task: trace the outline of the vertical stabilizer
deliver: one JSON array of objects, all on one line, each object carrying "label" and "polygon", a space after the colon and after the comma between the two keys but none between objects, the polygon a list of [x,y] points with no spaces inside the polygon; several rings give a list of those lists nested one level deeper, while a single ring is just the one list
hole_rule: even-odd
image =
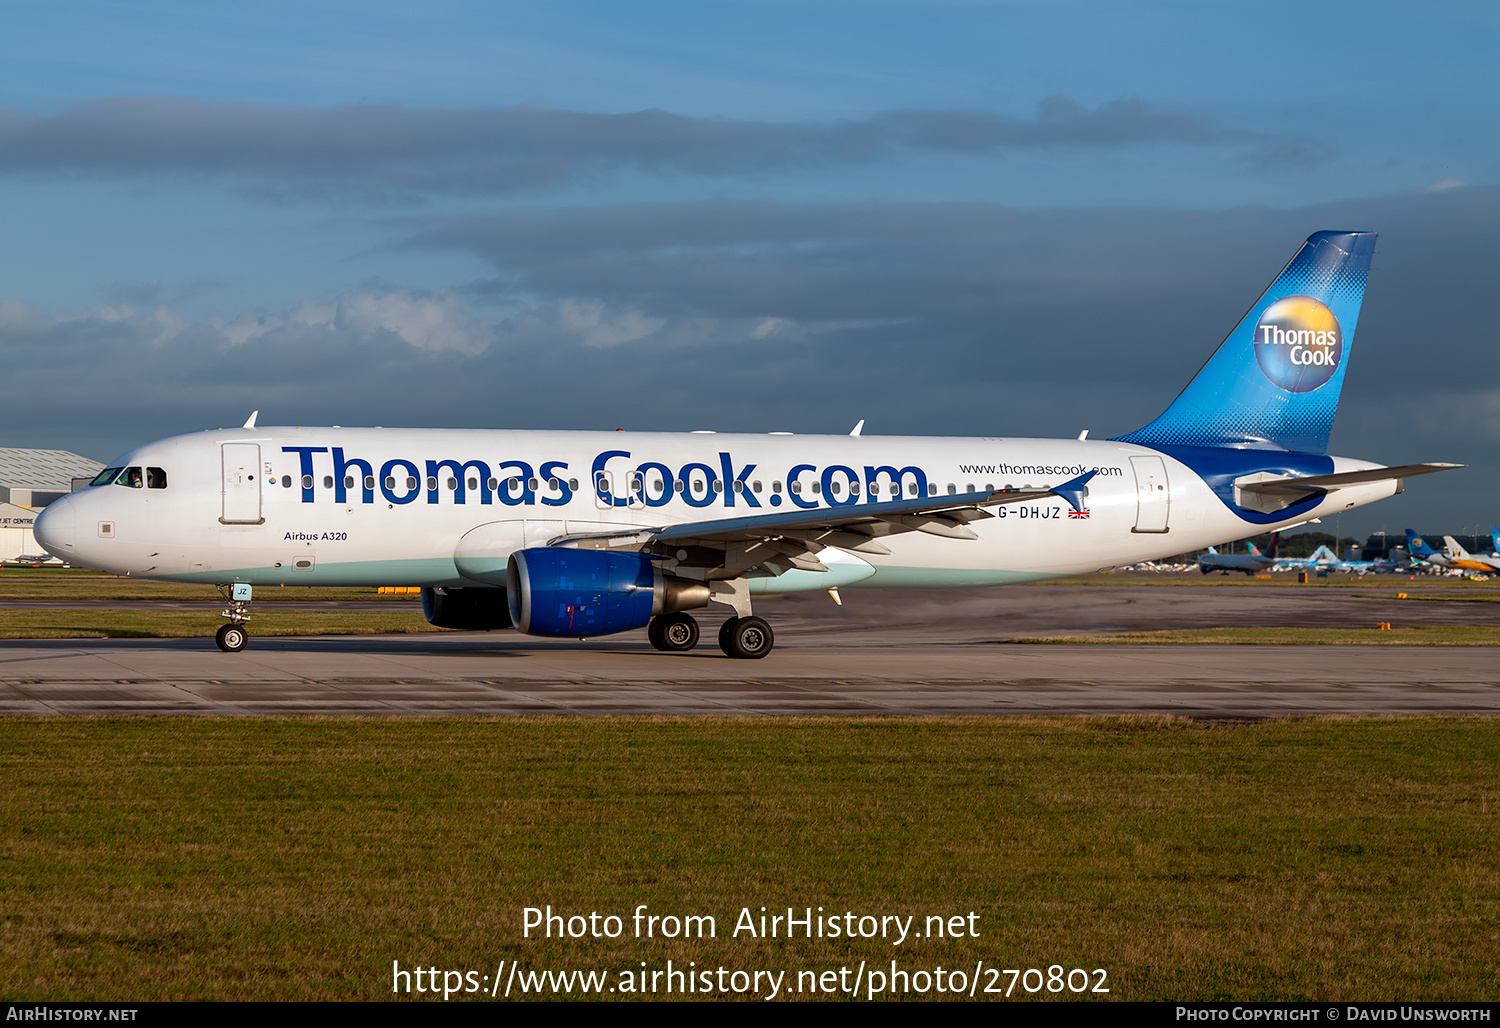
[{"label": "vertical stabilizer", "polygon": [[1325,453],[1347,366],[1376,237],[1370,232],[1321,231],[1311,236],[1179,396],[1158,419],[1119,440],[1151,446],[1197,446],[1278,449],[1307,453]]},{"label": "vertical stabilizer", "polygon": [[1419,536],[1412,530],[1408,528],[1405,532],[1407,538],[1409,555],[1415,558],[1424,558],[1435,556],[1436,552]]}]

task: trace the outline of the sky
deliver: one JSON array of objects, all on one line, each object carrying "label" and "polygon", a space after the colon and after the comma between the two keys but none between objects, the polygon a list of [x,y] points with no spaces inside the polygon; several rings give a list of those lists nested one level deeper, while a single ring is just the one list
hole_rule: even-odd
[{"label": "sky", "polygon": [[1470,468],[1410,482],[1406,494],[1344,516],[1340,531],[1474,531],[1499,521],[1500,375],[1491,356],[1500,326],[1492,296],[1500,279],[1500,13],[1490,4],[962,2],[326,3],[217,4],[11,1],[0,43],[0,444],[69,449],[103,460],[151,438],[239,424],[256,408],[262,424],[843,432],[863,417],[867,434],[1105,437],[1137,429],[1168,404],[1311,231],[1353,228],[1381,233],[1330,450],[1386,464],[1454,460]]}]

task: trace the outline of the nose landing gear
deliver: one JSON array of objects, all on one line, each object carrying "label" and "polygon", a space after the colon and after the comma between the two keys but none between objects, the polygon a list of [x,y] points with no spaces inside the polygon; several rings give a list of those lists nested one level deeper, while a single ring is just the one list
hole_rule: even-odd
[{"label": "nose landing gear", "polygon": [[243,626],[238,624],[227,624],[220,627],[216,634],[216,642],[219,648],[226,652],[238,652],[244,649],[248,641],[248,635]]},{"label": "nose landing gear", "polygon": [[220,627],[215,636],[217,646],[224,652],[241,652],[248,644],[248,632],[245,626],[249,619],[248,609],[252,594],[252,588],[249,584],[237,583],[232,585],[218,587],[220,594],[225,598],[226,606],[221,616],[229,619],[229,623]]}]

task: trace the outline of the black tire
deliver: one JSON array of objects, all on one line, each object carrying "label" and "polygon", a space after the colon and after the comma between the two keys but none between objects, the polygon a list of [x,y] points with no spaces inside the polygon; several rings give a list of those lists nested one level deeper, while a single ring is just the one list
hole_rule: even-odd
[{"label": "black tire", "polygon": [[248,633],[242,625],[232,624],[227,624],[220,627],[216,634],[216,643],[223,652],[240,652],[245,648],[248,642]]},{"label": "black tire", "polygon": [[719,638],[720,648],[730,657],[741,659],[759,659],[765,657],[774,647],[774,635],[768,623],[759,617],[752,616],[743,618],[735,617],[728,619],[721,628]]},{"label": "black tire", "polygon": [[655,648],[664,652],[685,652],[694,648],[699,641],[700,633],[698,624],[692,616],[680,612],[654,618],[648,625],[648,637]]}]

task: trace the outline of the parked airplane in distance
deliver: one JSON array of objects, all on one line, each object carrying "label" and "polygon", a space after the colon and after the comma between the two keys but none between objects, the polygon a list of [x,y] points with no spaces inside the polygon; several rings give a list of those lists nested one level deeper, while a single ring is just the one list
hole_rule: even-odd
[{"label": "parked airplane in distance", "polygon": [[1248,544],[1248,554],[1221,554],[1212,546],[1198,558],[1199,570],[1204,576],[1215,571],[1227,574],[1231,571],[1238,571],[1252,576],[1271,569],[1277,566],[1278,560],[1276,553],[1280,540],[1280,533],[1275,533],[1272,537],[1264,554],[1252,543]]},{"label": "parked airplane in distance", "polygon": [[1276,567],[1301,570],[1314,570],[1321,574],[1331,572],[1344,572],[1360,575],[1375,573],[1392,573],[1410,569],[1410,562],[1403,553],[1402,560],[1381,560],[1375,561],[1342,559],[1337,557],[1327,545],[1321,545],[1308,558],[1278,558]]},{"label": "parked airplane in distance", "polygon": [[1144,428],[1112,440],[911,437],[752,435],[255,427],[206,432],[148,443],[118,457],[91,485],[47,506],[33,528],[42,546],[66,561],[116,574],[218,585],[227,600],[218,646],[243,649],[254,585],[421,586],[428,620],[457,629],[516,629],[539,637],[595,637],[644,627],[658,650],[690,650],[700,634],[690,611],[717,602],[733,611],[718,635],[721,648],[734,657],[763,657],[773,646],[772,628],[751,611],[754,596],[847,587],[986,586],[1039,580],[1141,562],[1268,530],[1287,528],[1399,493],[1405,478],[1458,466],[1427,464],[1391,467],[1325,454],[1376,238],[1366,232],[1319,232],[1311,236],[1167,410]]},{"label": "parked airplane in distance", "polygon": [[1500,572],[1500,558],[1483,555],[1472,555],[1451,536],[1444,536],[1444,547],[1442,551],[1436,551],[1411,529],[1406,529],[1409,551],[1414,558],[1439,568],[1452,569],[1488,575]]}]

